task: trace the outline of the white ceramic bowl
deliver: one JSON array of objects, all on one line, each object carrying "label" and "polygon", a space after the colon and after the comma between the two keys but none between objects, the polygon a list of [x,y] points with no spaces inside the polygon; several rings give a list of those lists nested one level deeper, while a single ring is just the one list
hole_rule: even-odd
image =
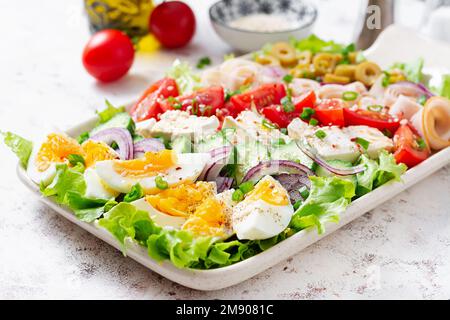
[{"label": "white ceramic bowl", "polygon": [[[286,41],[289,37],[302,38],[306,37],[310,34],[317,17],[317,10],[315,6],[303,0],[221,0],[212,5],[209,11],[210,20],[217,34],[226,42],[235,49],[243,52],[247,52],[259,50],[265,44],[280,41]],[[293,28],[285,31],[269,32],[261,32],[244,30],[230,26],[230,22],[238,18],[258,13],[267,14],[281,15],[292,21]]]}]

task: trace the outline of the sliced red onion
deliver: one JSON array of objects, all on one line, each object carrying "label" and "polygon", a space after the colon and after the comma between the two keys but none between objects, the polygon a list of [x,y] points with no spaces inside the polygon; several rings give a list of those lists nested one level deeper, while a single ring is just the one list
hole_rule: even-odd
[{"label": "sliced red onion", "polygon": [[303,175],[307,177],[310,176],[315,176],[314,172],[307,167],[303,165],[293,161],[283,160],[272,160],[270,161],[262,162],[257,165],[249,170],[243,179],[243,182],[250,181],[255,183],[267,175],[278,175],[283,173]]},{"label": "sliced red onion", "polygon": [[344,176],[356,174],[365,171],[365,166],[363,165],[355,166],[351,168],[338,168],[334,167],[329,164],[323,159],[313,151],[308,142],[305,139],[301,141],[296,140],[296,143],[300,150],[319,165],[324,168],[333,173],[337,175]]},{"label": "sliced red onion", "polygon": [[142,157],[146,152],[157,152],[165,149],[165,147],[163,143],[158,139],[154,138],[147,138],[149,139],[144,139],[134,143],[134,159]]},{"label": "sliced red onion", "polygon": [[133,158],[133,144],[131,135],[129,131],[125,129],[121,128],[111,128],[102,130],[89,138],[96,141],[100,141],[110,145],[114,142],[119,146],[117,151],[121,160],[128,160]]},{"label": "sliced red onion", "polygon": [[311,187],[311,183],[308,177],[304,175],[300,174],[288,174],[284,173],[282,174],[273,176],[287,191],[290,197],[292,204],[295,204],[298,200],[302,200],[302,201],[306,200],[301,194],[300,189],[304,187],[309,191]]},{"label": "sliced red onion", "polygon": [[228,164],[232,151],[232,146],[225,146],[210,151],[211,159],[204,169],[202,173],[199,178],[199,180],[206,181],[215,181],[219,175],[221,170]]},{"label": "sliced red onion", "polygon": [[216,180],[217,188],[217,192],[220,193],[227,190],[231,189],[234,179],[230,177],[217,177]]},{"label": "sliced red onion", "polygon": [[402,81],[389,85],[389,89],[390,88],[398,89],[400,93],[405,93],[405,95],[409,96],[413,95],[417,97],[418,98],[423,95],[427,97],[427,99],[435,95],[427,88],[422,84],[420,83],[416,83],[408,81]]}]

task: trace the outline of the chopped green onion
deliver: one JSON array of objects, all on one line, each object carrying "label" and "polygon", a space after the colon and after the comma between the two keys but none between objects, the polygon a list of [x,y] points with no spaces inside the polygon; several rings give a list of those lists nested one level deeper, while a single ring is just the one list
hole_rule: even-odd
[{"label": "chopped green onion", "polygon": [[303,199],[307,200],[305,199],[308,198],[310,192],[309,191],[307,187],[305,186],[302,187],[298,190]]},{"label": "chopped green onion", "polygon": [[242,201],[244,198],[244,193],[239,189],[238,189],[234,191],[232,195],[232,199],[233,201],[238,202]]},{"label": "chopped green onion", "polygon": [[137,184],[133,185],[129,193],[127,193],[124,197],[123,201],[126,202],[132,202],[136,200],[141,199],[145,194],[143,189],[138,182]]},{"label": "chopped green onion", "polygon": [[208,57],[204,57],[200,58],[196,66],[199,69],[201,69],[205,67],[206,66],[211,64],[211,59]]},{"label": "chopped green onion", "polygon": [[172,107],[175,109],[181,109],[182,107],[181,103],[178,101],[179,100],[171,96],[167,98],[168,102],[171,103]]},{"label": "chopped green onion", "polygon": [[89,139],[90,135],[89,132],[84,132],[80,134],[77,139],[78,143],[81,144],[85,141]]},{"label": "chopped green onion", "polygon": [[262,125],[267,128],[270,129],[278,129],[278,127],[276,125],[269,122],[265,119],[262,120]]},{"label": "chopped green onion", "polygon": [[161,190],[169,189],[167,188],[169,187],[167,181],[164,180],[161,176],[157,176],[155,179],[156,187]]},{"label": "chopped green onion", "polygon": [[367,150],[370,144],[370,142],[362,138],[358,137],[355,140],[355,142],[365,149],[366,150]]},{"label": "chopped green onion", "polygon": [[283,109],[286,113],[290,113],[294,111],[295,109],[295,107],[293,103],[291,98],[288,96],[285,97],[281,99],[281,104],[283,105]]},{"label": "chopped green onion", "polygon": [[309,107],[305,107],[307,108],[304,108],[300,116],[301,119],[305,120],[309,120],[314,113],[315,115],[315,110]]},{"label": "chopped green onion", "polygon": [[282,133],[286,135],[288,134],[288,132],[287,128],[282,128],[280,129],[281,133]]},{"label": "chopped green onion", "polygon": [[317,119],[311,118],[309,122],[310,125],[313,126],[317,126],[319,122]]},{"label": "chopped green onion", "polygon": [[283,80],[284,82],[289,84],[290,83],[292,82],[293,78],[294,77],[290,74],[286,74],[283,78]]},{"label": "chopped green onion", "polygon": [[303,201],[300,199],[297,201],[296,201],[294,205],[293,206],[293,207],[295,211],[298,210],[301,205],[302,205]]},{"label": "chopped green onion", "polygon": [[417,138],[417,143],[419,147],[420,150],[423,150],[427,148],[427,145],[425,141],[423,140],[425,139],[420,138],[418,140]]},{"label": "chopped green onion", "polygon": [[82,163],[80,164],[85,165],[85,161],[83,157],[83,156],[76,154],[71,154],[67,156],[69,157],[68,158],[69,162],[72,166],[76,166],[78,163]]},{"label": "chopped green onion", "polygon": [[241,190],[243,194],[246,194],[253,190],[254,186],[253,182],[249,181],[243,183],[239,186],[239,190]]},{"label": "chopped green onion", "polygon": [[422,105],[426,105],[425,104],[427,100],[427,96],[425,95],[421,95],[418,100],[417,102]]},{"label": "chopped green onion", "polygon": [[281,146],[281,145],[285,145],[286,143],[286,141],[282,138],[277,139],[274,143],[274,145]]},{"label": "chopped green onion", "polygon": [[342,94],[342,99],[345,101],[352,101],[356,100],[359,94],[357,92],[351,91],[347,91]]},{"label": "chopped green onion", "polygon": [[379,105],[370,105],[366,108],[370,111],[377,112],[381,112],[383,110],[383,106]]},{"label": "chopped green onion", "polygon": [[317,130],[315,133],[316,137],[318,137],[319,139],[323,139],[328,135],[322,130]]}]

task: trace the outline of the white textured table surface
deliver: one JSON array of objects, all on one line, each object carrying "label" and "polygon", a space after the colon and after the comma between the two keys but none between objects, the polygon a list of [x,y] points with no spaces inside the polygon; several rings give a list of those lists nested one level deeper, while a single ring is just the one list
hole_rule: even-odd
[{"label": "white textured table surface", "polygon": [[[160,298],[190,298],[199,299],[222,298],[302,299],[385,298],[450,298],[450,165],[412,188],[290,259],[239,285],[219,291],[205,293],[188,289],[173,283],[151,272],[76,226],[65,220],[39,202],[19,182],[15,173],[16,160],[4,146],[0,144],[1,161],[0,176],[0,298],[113,298],[149,299]],[[130,75],[113,85],[97,85],[83,70],[80,60],[81,52],[88,35],[80,1],[32,1],[21,2],[20,6],[13,1],[0,0],[0,28],[3,32],[0,47],[0,129],[14,131],[30,138],[46,130],[73,124],[88,116],[103,103],[105,97],[117,104],[127,101],[139,94],[154,78],[155,61],[169,63],[174,55],[160,54],[156,57],[139,57]],[[201,27],[193,44],[178,53],[186,57],[209,55],[218,59],[229,49],[215,37],[205,20],[208,1],[194,1]],[[351,39],[351,31],[341,27],[342,33],[336,34],[330,30],[328,21],[326,7],[315,30],[320,34],[344,40]],[[321,1],[325,6],[330,6],[328,1]]]}]

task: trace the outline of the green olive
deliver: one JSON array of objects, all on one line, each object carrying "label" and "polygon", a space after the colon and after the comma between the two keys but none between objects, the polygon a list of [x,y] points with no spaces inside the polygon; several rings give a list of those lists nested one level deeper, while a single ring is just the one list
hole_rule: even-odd
[{"label": "green olive", "polygon": [[296,52],[294,48],[289,44],[285,42],[280,42],[273,44],[273,45],[271,49],[271,55],[278,59],[283,66],[291,66],[296,64],[297,62]]},{"label": "green olive", "polygon": [[315,55],[313,59],[314,71],[315,69],[316,76],[321,76],[329,73],[333,73],[334,70],[337,62],[336,59],[335,55],[328,53],[320,53],[316,55]]},{"label": "green olive", "polygon": [[262,55],[258,55],[255,60],[258,63],[262,65],[276,66],[280,66],[280,61],[276,58],[272,56],[266,55],[267,56]]},{"label": "green olive", "polygon": [[372,62],[366,61],[356,66],[355,74],[355,79],[363,83],[367,86],[372,86],[375,82],[377,78],[381,75],[382,71],[380,67],[376,64]]},{"label": "green olive", "polygon": [[343,65],[338,65],[334,71],[334,74],[337,76],[342,76],[350,78],[350,80],[354,80],[355,78],[356,65],[347,65],[341,64]]},{"label": "green olive", "polygon": [[345,76],[340,76],[333,74],[329,73],[324,76],[323,81],[325,83],[330,83],[347,84],[351,82],[350,78]]}]

